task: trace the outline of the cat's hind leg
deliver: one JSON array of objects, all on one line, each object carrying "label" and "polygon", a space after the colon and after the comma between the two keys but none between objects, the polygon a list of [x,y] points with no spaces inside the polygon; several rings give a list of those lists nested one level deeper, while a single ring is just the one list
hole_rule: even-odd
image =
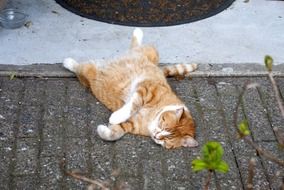
[{"label": "cat's hind leg", "polygon": [[141,53],[148,58],[149,61],[157,65],[159,62],[159,56],[158,52],[155,47],[154,47],[150,45],[142,45],[143,35],[143,31],[139,28],[135,28],[137,29],[134,29],[132,38],[131,42],[130,49],[136,52]]},{"label": "cat's hind leg", "polygon": [[133,124],[129,122],[124,122],[126,123],[118,124],[109,124],[108,126],[104,125],[99,125],[97,129],[97,131],[100,137],[105,140],[110,141],[114,141],[119,139],[123,136],[128,132],[131,132],[133,128]]},{"label": "cat's hind leg", "polygon": [[135,28],[133,32],[132,38],[131,42],[130,49],[132,49],[136,47],[138,47],[142,45],[143,35],[143,31],[139,28]]},{"label": "cat's hind leg", "polygon": [[81,84],[85,86],[85,87],[89,87],[90,85],[90,81],[94,80],[96,76],[96,71],[97,69],[95,64],[93,63],[79,63],[74,60],[75,59],[70,58],[66,58],[63,62],[63,66],[67,69],[76,74]]}]

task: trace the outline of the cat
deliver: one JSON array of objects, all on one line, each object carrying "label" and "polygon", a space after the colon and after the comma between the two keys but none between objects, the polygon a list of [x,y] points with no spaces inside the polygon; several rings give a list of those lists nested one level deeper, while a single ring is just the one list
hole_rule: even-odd
[{"label": "cat", "polygon": [[81,84],[90,89],[97,99],[113,112],[110,117],[108,125],[98,125],[97,132],[102,139],[109,141],[114,141],[119,139],[127,133],[149,136],[157,143],[168,149],[182,147],[193,147],[198,146],[198,142],[194,139],[195,131],[195,125],[191,115],[188,109],[185,105],[175,94],[167,82],[166,77],[181,75],[187,75],[198,67],[196,64],[183,64],[163,66],[161,70],[158,66],[159,60],[159,55],[156,49],[150,45],[142,45],[143,31],[137,27],[133,32],[130,48],[126,54],[117,58],[104,61],[96,61],[94,60],[83,63],[79,63],[71,58],[66,58],[63,62],[63,66],[67,69],[75,73]]}]

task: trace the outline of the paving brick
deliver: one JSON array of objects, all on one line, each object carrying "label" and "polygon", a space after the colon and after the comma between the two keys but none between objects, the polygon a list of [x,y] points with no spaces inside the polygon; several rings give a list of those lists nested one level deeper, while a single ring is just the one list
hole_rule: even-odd
[{"label": "paving brick", "polygon": [[227,133],[226,123],[224,123],[224,119],[220,113],[221,112],[215,111],[210,111],[212,112],[205,111],[204,114],[204,122],[206,122],[207,133],[208,137],[207,135],[208,140],[213,141],[217,141],[228,142],[228,139],[229,137]]},{"label": "paving brick", "polygon": [[[220,185],[221,189],[228,190],[242,190],[243,188],[242,184],[239,178],[235,178],[231,179],[227,178],[228,179],[218,179],[218,181]],[[216,187],[216,182],[215,181],[213,182]],[[215,187],[211,188],[214,189],[218,189]]]},{"label": "paving brick", "polygon": [[236,157],[234,154],[233,150],[230,144],[228,143],[220,142],[224,150],[223,160],[229,165],[229,171],[226,173],[217,173],[218,179],[239,179],[240,177],[240,172],[236,162],[237,162]]},{"label": "paving brick", "polygon": [[38,139],[34,138],[25,138],[23,139],[18,139],[17,143],[16,158],[17,159],[14,173],[17,174],[32,174],[36,172],[36,170],[38,158],[37,159],[38,153]]},{"label": "paving brick", "polygon": [[257,90],[255,89],[249,89],[244,95],[244,106],[250,129],[254,138],[254,140],[258,141],[269,140],[275,140],[275,137],[272,129],[270,125],[269,121],[265,112],[265,108],[263,107]]},{"label": "paving brick", "polygon": [[87,139],[83,138],[66,138],[65,141],[65,150],[64,150],[66,155],[67,165],[66,164],[67,169],[77,169],[81,171],[82,172],[87,173],[88,170],[87,165],[88,154],[87,143]]},{"label": "paving brick", "polygon": [[247,185],[248,175],[248,163],[251,158],[255,158],[256,160],[255,174],[254,177],[253,181],[253,185],[255,189],[264,189],[262,190],[268,189],[270,188],[269,183],[265,175],[265,172],[262,166],[261,160],[257,157],[249,156],[240,156],[236,159],[238,160],[238,165],[241,172],[242,179],[245,186]]},{"label": "paving brick", "polygon": [[39,133],[39,124],[40,112],[41,108],[37,106],[38,107],[30,106],[22,106],[19,118],[19,128],[18,137],[38,137]]},{"label": "paving brick", "polygon": [[0,189],[8,189],[9,175],[9,164],[11,160],[12,156],[12,154],[13,142],[9,141],[6,139],[1,139],[0,137]]},{"label": "paving brick", "polygon": [[[282,180],[284,177],[284,170],[278,165],[269,160],[262,156],[261,157],[263,162],[264,168],[265,168],[268,175],[268,179],[271,185],[271,188],[274,189],[280,189],[281,183],[282,185]],[[271,152],[277,159],[284,160],[284,153],[282,149],[280,148],[276,142],[262,142],[261,141],[260,146],[266,150]]]},{"label": "paving brick", "polygon": [[148,160],[143,160],[143,173],[144,185],[143,189],[164,189],[165,185],[165,180],[163,174],[162,167],[163,169],[161,157],[157,156],[158,157],[157,159],[151,158]]},{"label": "paving brick", "polygon": [[71,177],[67,177],[65,187],[67,189],[72,189],[76,190],[77,189],[86,189],[86,186],[87,188],[89,184],[86,182],[84,182],[80,180],[75,179]]},{"label": "paving brick", "polygon": [[[184,150],[182,150],[184,155],[184,159],[185,159],[187,165],[188,171],[191,174],[189,175],[195,174],[197,173],[192,170],[192,164],[191,164],[193,160],[201,157],[201,153],[202,145],[199,146],[194,148],[181,148]],[[189,176],[192,177],[194,176]]]},{"label": "paving brick", "polygon": [[185,181],[189,180],[189,176],[188,172],[187,163],[186,163],[184,155],[181,149],[176,149],[178,150],[173,150],[165,152],[164,155],[165,161],[166,177],[168,181],[175,180]]},{"label": "paving brick", "polygon": [[86,99],[87,89],[78,82],[80,81],[74,80],[69,80],[67,83],[67,96],[69,105],[74,106],[82,107],[86,106],[87,102]]},{"label": "paving brick", "polygon": [[282,100],[284,96],[284,89],[283,78],[278,77],[274,77],[275,80],[280,92],[281,92],[282,96]]},{"label": "paving brick", "polygon": [[[281,117],[281,113],[279,107],[277,103],[276,97],[271,85],[270,81],[261,79],[260,78],[257,82],[261,85],[258,89],[261,96],[262,103],[264,104],[265,112],[268,116],[269,121],[273,129],[275,126],[276,128],[280,128],[284,129],[284,118]],[[279,87],[282,84],[278,84]]]},{"label": "paving brick", "polygon": [[60,170],[60,158],[56,157],[41,157],[40,160],[40,178],[39,189],[51,189],[49,188],[56,189],[60,189],[62,177],[62,174]]},{"label": "paving brick", "polygon": [[[167,184],[166,189],[173,190],[181,190],[196,189],[194,185],[193,186],[190,180],[180,181],[170,180],[167,182],[168,186]],[[202,189],[200,188],[199,188],[197,189]]]},{"label": "paving brick", "polygon": [[107,124],[108,122],[109,116],[110,118],[111,113],[105,106],[96,99],[92,98],[90,98],[89,105],[90,110],[89,117],[90,121],[90,126],[94,129],[96,129],[99,124]]},{"label": "paving brick", "polygon": [[41,155],[44,156],[59,156],[57,157],[63,156],[62,139],[53,137],[49,138],[44,138],[42,144]]},{"label": "paving brick", "polygon": [[[239,93],[237,90],[233,79],[227,78],[219,78],[217,79],[216,80],[216,85],[218,93],[218,97],[220,104],[222,108],[221,113],[224,113],[227,129],[228,134],[231,138],[231,136],[236,136],[237,132],[234,125],[233,116],[237,105]],[[242,113],[241,109],[239,109],[239,118],[240,118]],[[244,119],[242,117],[240,120]],[[237,85],[240,86],[242,85]]]},{"label": "paving brick", "polygon": [[[4,140],[7,139],[14,139],[15,133],[14,133],[17,126],[17,119],[18,111],[18,107],[15,106],[7,107],[4,105],[0,107],[0,127],[0,138]],[[1,106],[1,101],[0,104]]]},{"label": "paving brick", "polygon": [[53,105],[48,103],[48,101],[45,105],[43,120],[48,121],[57,121],[55,122],[62,121],[64,118],[64,112],[67,112],[68,108],[69,107],[63,106]]},{"label": "paving brick", "polygon": [[25,87],[23,100],[23,104],[28,105],[38,106],[42,104],[44,100],[43,97],[44,93],[46,88],[45,89],[45,84],[46,84],[44,79],[26,79],[25,82]]},{"label": "paving brick", "polygon": [[44,139],[53,138],[55,138],[60,137],[64,129],[64,128],[63,124],[64,125],[63,121],[49,120],[51,121],[45,121],[45,122],[42,127]]},{"label": "paving brick", "polygon": [[38,188],[38,176],[34,175],[27,175],[23,176],[15,177],[15,189],[28,190],[37,190]]},{"label": "paving brick", "polygon": [[65,86],[66,80],[62,79],[48,79],[46,82],[46,104],[50,105],[60,106],[65,105],[66,101],[66,84]]},{"label": "paving brick", "polygon": [[115,187],[118,189],[132,190],[133,189],[143,189],[143,179],[137,178],[137,177],[121,176],[121,178],[120,176],[116,182]]},{"label": "paving brick", "polygon": [[114,158],[113,151],[113,142],[107,142],[101,141],[103,140],[98,138],[100,137],[94,137],[92,140],[92,147],[90,147],[90,151],[91,165],[93,171],[92,176],[97,179],[106,180],[110,178],[113,171],[114,171],[114,167],[113,156]]},{"label": "paving brick", "polygon": [[119,169],[122,175],[127,175],[138,176],[142,165],[137,148],[139,143],[140,143],[138,139],[136,137],[135,139],[129,135],[125,135],[122,140],[121,138],[120,140],[115,142],[115,155],[114,159],[115,165],[117,168],[115,169]]},{"label": "paving brick", "polygon": [[2,80],[2,82],[0,96],[0,138],[6,138],[10,140],[14,139],[17,123],[17,121],[20,104],[19,103],[21,100],[22,95],[22,91],[24,87],[24,85],[23,81],[17,79],[13,80],[10,80],[6,78],[0,77]]},{"label": "paving brick", "polygon": [[65,124],[66,136],[71,137],[82,137],[86,135],[87,120],[88,116],[86,113],[87,109],[86,107],[82,107],[68,106],[68,112],[65,114],[67,115],[66,117]]},{"label": "paving brick", "polygon": [[164,156],[163,156],[166,151],[160,147],[161,146],[155,144],[150,138],[145,138],[145,140],[142,140],[142,146],[143,150],[141,152],[140,156],[142,160],[143,171],[142,171],[144,182],[143,189],[165,189],[165,175],[166,175],[164,170]]},{"label": "paving brick", "polygon": [[24,89],[24,81],[16,78],[12,80],[10,80],[7,78],[0,77],[2,78],[2,85],[1,89],[2,89],[1,93],[0,102],[6,102],[4,103],[8,106],[12,105],[16,105],[19,103],[19,99],[22,97]]},{"label": "paving brick", "polygon": [[192,81],[193,84],[197,92],[199,98],[200,104],[205,110],[217,110],[219,109],[218,105],[218,101],[216,101],[217,97],[215,85],[215,80],[210,78],[210,79],[201,78],[195,79],[195,77]]}]

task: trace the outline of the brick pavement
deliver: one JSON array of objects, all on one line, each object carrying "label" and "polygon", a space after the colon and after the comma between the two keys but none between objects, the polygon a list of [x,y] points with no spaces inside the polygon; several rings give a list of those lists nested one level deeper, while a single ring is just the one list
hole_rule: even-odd
[{"label": "brick pavement", "polygon": [[[185,148],[173,150],[166,150],[155,144],[149,138],[127,135],[117,142],[106,142],[100,139],[96,133],[96,125],[107,122],[111,113],[72,77],[42,77],[38,78],[32,77],[15,78],[11,80],[3,75],[0,80],[0,189],[86,189],[88,184],[64,175],[60,169],[60,163],[62,159],[66,160],[65,170],[75,170],[90,178],[111,182],[111,188],[122,187],[132,189],[179,189],[201,189],[205,179],[206,172],[194,173],[191,168],[191,161],[200,155],[200,147],[191,149]],[[250,90],[245,94],[238,119],[247,118],[252,132],[251,138],[262,146],[267,148],[280,158],[284,160],[284,152],[278,146],[272,127],[284,127],[269,81],[266,77],[196,77],[178,81],[174,79],[169,79],[171,86],[185,102],[192,112],[197,124],[197,138],[201,145],[210,140],[216,140],[222,143],[225,150],[224,159],[230,165],[230,171],[226,174],[217,174],[222,189],[244,189],[248,173],[247,169],[249,159],[253,157],[257,160],[256,174],[254,180],[255,189],[278,189],[284,174],[284,170],[259,155],[243,141],[236,139],[236,132],[233,126],[233,114],[240,89],[244,82],[248,80],[260,82],[261,87]],[[284,77],[276,77],[283,98],[284,94]],[[217,189],[213,179],[209,189]],[[111,176],[114,171],[118,172],[118,176]],[[280,176],[274,176],[277,171]]]}]

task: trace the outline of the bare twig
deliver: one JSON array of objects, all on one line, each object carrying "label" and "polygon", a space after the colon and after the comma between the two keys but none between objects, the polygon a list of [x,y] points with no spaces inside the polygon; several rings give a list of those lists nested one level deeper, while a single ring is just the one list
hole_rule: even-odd
[{"label": "bare twig", "polygon": [[280,188],[282,190],[284,190],[284,176],[282,179],[282,184]]},{"label": "bare twig", "polygon": [[268,74],[270,80],[275,94],[277,100],[278,106],[280,110],[282,116],[284,119],[284,108],[283,103],[280,96],[279,90],[277,86],[276,81],[274,80],[272,72],[270,71]]},{"label": "bare twig", "polygon": [[109,190],[109,188],[108,188],[102,183],[96,180],[93,180],[81,175],[77,174],[73,172],[67,172],[66,170],[65,174],[79,180],[87,182],[91,184],[93,185],[91,186],[96,186],[101,188],[103,190]]},{"label": "bare twig", "polygon": [[213,169],[214,179],[215,177],[216,188],[217,190],[221,190],[221,187],[219,181],[217,177],[216,171],[214,170]]},{"label": "bare twig", "polygon": [[209,190],[209,187],[212,175],[212,171],[210,170],[208,170],[208,175],[204,185],[204,190]]},{"label": "bare twig", "polygon": [[91,184],[89,187],[91,189],[93,188],[94,190],[94,187],[98,187],[102,189],[103,190],[109,190],[109,188],[107,187],[102,183],[96,180],[93,180],[84,176],[77,174],[79,173],[73,172],[69,172],[65,170],[66,161],[63,159],[60,163],[60,168],[62,172],[63,173],[68,176],[70,176],[74,178],[82,181],[87,182]]},{"label": "bare twig", "polygon": [[248,170],[249,170],[248,176],[247,189],[249,190],[253,190],[253,183],[254,171],[256,164],[256,160],[253,158],[251,158],[249,162]]},{"label": "bare twig", "polygon": [[243,138],[246,142],[256,149],[258,153],[271,161],[278,164],[279,165],[283,167],[284,167],[284,160],[281,160],[275,157],[275,155],[274,157],[272,153],[266,150],[265,150],[252,141],[251,139],[246,136],[246,137]]},{"label": "bare twig", "polygon": [[247,136],[243,136],[243,134],[239,131],[238,126],[238,125],[237,121],[239,112],[239,108],[241,104],[244,93],[250,88],[254,88],[259,85],[255,84],[257,83],[252,83],[246,82],[238,98],[238,100],[233,117],[234,124],[237,130],[240,137],[242,137],[246,143],[250,144],[253,148],[255,148],[258,153],[271,161],[272,161],[283,167],[284,167],[284,160],[280,160],[274,156],[273,155],[271,152],[267,151],[260,147],[255,143]]}]

